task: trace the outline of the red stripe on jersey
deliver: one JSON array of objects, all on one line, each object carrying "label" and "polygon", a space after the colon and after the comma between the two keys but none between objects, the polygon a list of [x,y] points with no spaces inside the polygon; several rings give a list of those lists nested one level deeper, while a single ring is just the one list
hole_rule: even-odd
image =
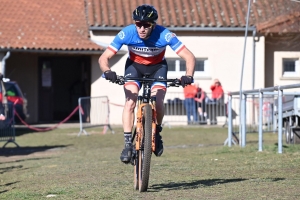
[{"label": "red stripe on jersey", "polygon": [[182,51],[185,47],[185,45],[184,45],[176,52],[177,54],[181,52],[179,51]]},{"label": "red stripe on jersey", "polygon": [[155,56],[150,57],[146,57],[140,56],[131,52],[130,52],[129,56],[130,54],[130,59],[135,62],[140,64],[147,65],[152,65],[160,63],[163,59],[165,54],[165,50],[163,51],[159,54]]},{"label": "red stripe on jersey", "polygon": [[116,51],[110,47],[106,48],[110,50],[116,54],[118,52]]}]

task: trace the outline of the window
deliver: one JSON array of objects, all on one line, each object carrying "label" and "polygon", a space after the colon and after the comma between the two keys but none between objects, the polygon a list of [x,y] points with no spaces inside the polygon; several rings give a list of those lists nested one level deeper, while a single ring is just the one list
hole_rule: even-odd
[{"label": "window", "polygon": [[[166,60],[168,64],[168,76],[176,76],[176,77],[184,75],[186,70],[186,65],[185,60],[184,60],[180,58],[166,58]],[[195,72],[194,76],[199,76],[197,77],[205,76],[209,76],[209,71],[208,60],[206,59],[197,58],[196,61],[195,68]]]},{"label": "window", "polygon": [[299,77],[300,75],[300,66],[299,59],[297,58],[284,58],[283,61],[283,77]]}]

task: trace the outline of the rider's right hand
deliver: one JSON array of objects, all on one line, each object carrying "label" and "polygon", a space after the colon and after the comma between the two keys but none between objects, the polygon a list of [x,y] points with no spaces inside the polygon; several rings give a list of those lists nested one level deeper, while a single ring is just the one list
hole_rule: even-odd
[{"label": "rider's right hand", "polygon": [[116,72],[109,70],[108,70],[104,72],[105,78],[107,80],[109,80],[114,83],[116,82],[117,78]]}]

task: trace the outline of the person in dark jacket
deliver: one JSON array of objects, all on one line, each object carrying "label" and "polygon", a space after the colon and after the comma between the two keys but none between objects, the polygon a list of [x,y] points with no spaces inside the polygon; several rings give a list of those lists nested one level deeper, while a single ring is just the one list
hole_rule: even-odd
[{"label": "person in dark jacket", "polygon": [[[4,114],[4,107],[2,101],[0,101],[0,120],[5,120],[6,118]],[[4,74],[0,73],[1,88],[1,92],[2,91],[4,91],[3,86],[4,88],[3,79],[3,75]],[[2,93],[2,99],[3,97],[3,92]]]}]

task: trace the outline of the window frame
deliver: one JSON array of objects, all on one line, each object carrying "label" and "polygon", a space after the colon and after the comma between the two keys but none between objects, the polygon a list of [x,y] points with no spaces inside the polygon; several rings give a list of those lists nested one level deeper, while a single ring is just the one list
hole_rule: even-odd
[{"label": "window frame", "polygon": [[[175,71],[172,71],[168,70],[168,76],[174,77],[178,77],[184,75],[185,75],[185,63],[184,59],[180,58],[176,58],[170,57],[171,58],[166,58],[166,60],[169,66],[169,64],[170,60],[175,61]],[[204,71],[195,71],[194,76],[195,77],[206,77],[210,76],[210,68],[208,58],[196,58],[196,64],[197,66],[197,62],[203,62],[204,67]],[[184,66],[184,71],[180,71],[180,66],[182,66],[182,61]]]},{"label": "window frame", "polygon": [[[300,75],[300,62],[299,58],[282,58],[282,77],[299,77]],[[289,61],[294,61],[295,63],[295,70],[294,72],[286,71],[285,71],[284,67],[285,69],[285,62],[288,62],[286,61],[291,62]]]}]

